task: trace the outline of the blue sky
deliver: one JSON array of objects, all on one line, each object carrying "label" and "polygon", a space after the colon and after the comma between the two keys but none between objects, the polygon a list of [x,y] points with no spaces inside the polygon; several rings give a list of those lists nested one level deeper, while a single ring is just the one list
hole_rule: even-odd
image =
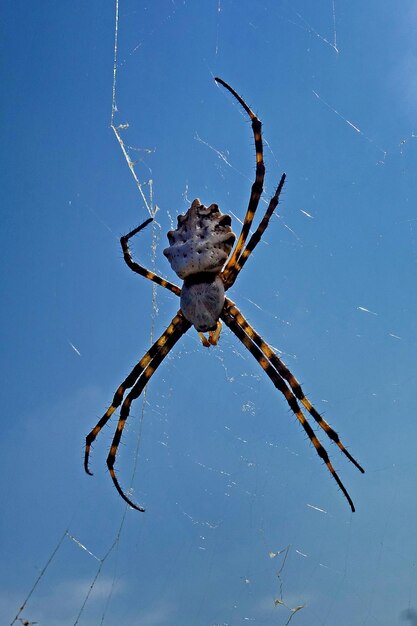
[{"label": "blue sky", "polygon": [[[2,191],[3,306],[1,310],[3,399],[1,518],[2,558],[0,622],[9,625],[60,540],[65,536],[19,617],[47,626],[112,624],[149,626],[287,624],[291,608],[305,604],[290,620],[293,626],[382,626],[410,622],[417,606],[415,521],[417,514],[416,414],[417,252],[416,6],[410,1],[359,1],[165,2],[120,1],[115,124],[128,126],[121,133],[147,201],[158,209],[155,225],[139,235],[133,247],[139,261],[177,282],[162,252],[172,221],[196,197],[233,215],[234,232],[245,211],[254,173],[254,150],[249,122],[229,95],[214,84],[213,76],[221,76],[245,97],[264,123],[267,200],[285,170],[287,179],[277,215],[230,294],[252,324],[282,356],[311,399],[367,470],[363,476],[322,438],[358,510],[354,515],[279,394],[247,351],[225,329],[217,348],[205,350],[191,330],[151,379],[145,403],[136,401],[116,463],[121,484],[148,510],[142,515],[123,506],[104,465],[116,421],[99,436],[92,455],[93,478],[82,471],[83,439],[108,406],[119,383],[174,316],[179,301],[160,288],[154,302],[152,284],[130,272],[122,260],[118,238],[149,216],[111,127],[115,5],[94,1],[86,3],[6,2],[3,8]],[[105,557],[85,606],[84,601]]]}]

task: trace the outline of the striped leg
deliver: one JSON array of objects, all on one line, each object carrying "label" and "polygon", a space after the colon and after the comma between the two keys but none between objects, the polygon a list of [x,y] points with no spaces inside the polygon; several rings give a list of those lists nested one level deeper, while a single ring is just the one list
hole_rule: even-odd
[{"label": "striped leg", "polygon": [[356,511],[351,498],[330,461],[328,455],[303,413],[292,390],[287,386],[284,379],[251,338],[243,329],[235,318],[225,308],[221,316],[223,320],[226,324],[255,358],[276,387],[285,397],[289,406],[299,421],[310,440],[314,446],[319,456],[324,462],[348,501],[352,511]]},{"label": "striped leg", "polygon": [[149,218],[142,224],[126,235],[121,237],[120,241],[123,252],[124,260],[131,270],[169,290],[178,296],[180,295],[181,289],[176,285],[159,276],[153,272],[145,268],[134,261],[131,254],[128,243],[129,239],[135,235],[153,221],[153,218]]},{"label": "striped leg", "polygon": [[92,444],[102,429],[107,423],[115,411],[121,404],[126,389],[131,388],[161,349],[169,342],[173,345],[189,327],[189,326],[180,310],[165,331],[142,358],[133,369],[117,390],[114,396],[112,403],[103,416],[87,436],[86,440],[84,464],[85,471],[90,475],[93,475],[88,466],[90,450]]},{"label": "striped leg", "polygon": [[86,437],[86,442],[84,464],[85,471],[90,475],[93,475],[88,466],[90,450],[92,444],[102,429],[107,423],[115,411],[120,405],[123,399],[124,394],[127,389],[132,387],[153,358],[164,345],[169,337],[175,332],[178,324],[184,324],[184,317],[180,310],[170,324],[158,340],[152,346],[137,364],[116,391],[112,403],[103,416],[96,425]]},{"label": "striped leg", "polygon": [[264,355],[270,362],[280,375],[289,385],[297,399],[299,400],[317,423],[326,433],[329,438],[334,442],[351,462],[363,473],[366,472],[357,461],[351,455],[340,440],[338,435],[314,407],[304,394],[300,384],[285,364],[247,321],[239,310],[228,298],[226,301],[227,311],[234,317],[237,322],[245,332],[261,350]]},{"label": "striped leg", "polygon": [[246,247],[235,264],[230,270],[225,283],[225,288],[228,289],[233,285],[238,275],[252,252],[259,242],[268,225],[274,211],[278,204],[280,195],[285,181],[286,175],[282,174],[281,179],[276,191],[269,204],[266,212],[263,218],[259,224],[256,230],[252,235]]},{"label": "striped leg", "polygon": [[123,491],[119,483],[114,469],[114,465],[123,430],[130,412],[130,408],[133,401],[139,397],[147,383],[158,367],[176,343],[186,331],[190,328],[191,324],[180,314],[182,318],[168,335],[165,342],[144,370],[131,390],[123,402],[120,413],[120,416],[107,460],[107,464],[111,477],[116,488],[121,497],[133,508],[143,513],[145,509],[133,503]]},{"label": "striped leg", "polygon": [[252,186],[250,198],[242,229],[235,248],[225,267],[223,274],[226,285],[227,279],[230,271],[234,266],[239,257],[244,246],[252,224],[253,220],[263,189],[263,185],[265,173],[265,169],[263,157],[262,124],[261,122],[249,107],[233,88],[220,78],[215,78],[215,81],[227,89],[238,101],[250,117],[254,136],[256,155],[256,174],[255,181]]}]

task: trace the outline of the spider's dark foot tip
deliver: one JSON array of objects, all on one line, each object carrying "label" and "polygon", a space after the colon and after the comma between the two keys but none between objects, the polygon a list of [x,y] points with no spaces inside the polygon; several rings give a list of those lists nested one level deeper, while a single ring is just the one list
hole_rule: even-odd
[{"label": "spider's dark foot tip", "polygon": [[365,472],[365,470],[353,457],[349,460],[352,460],[353,463],[357,468],[360,472],[364,474]]},{"label": "spider's dark foot tip", "polygon": [[347,499],[350,506],[352,512],[355,512],[355,507],[352,500],[347,492],[346,491],[345,495]]},{"label": "spider's dark foot tip", "polygon": [[137,227],[127,234],[120,237],[120,241],[122,245],[122,246],[126,245],[129,239],[131,238],[143,229],[155,219],[153,217],[149,217],[148,219]]},{"label": "spider's dark foot tip", "polygon": [[124,498],[127,502],[128,504],[131,508],[140,512],[143,513],[145,512],[145,508],[141,506],[135,504],[126,498]]},{"label": "spider's dark foot tip", "polygon": [[[86,450],[84,457],[84,469],[87,474],[91,476],[93,475],[93,472],[90,471],[89,466],[89,454]],[[90,448],[90,447],[87,441],[87,447]]]},{"label": "spider's dark foot tip", "polygon": [[84,464],[84,469],[87,474],[91,476],[93,476],[93,473],[89,468],[87,460]]},{"label": "spider's dark foot tip", "polygon": [[219,77],[214,77],[215,82],[220,84],[230,91],[233,91],[228,84],[224,80]]}]

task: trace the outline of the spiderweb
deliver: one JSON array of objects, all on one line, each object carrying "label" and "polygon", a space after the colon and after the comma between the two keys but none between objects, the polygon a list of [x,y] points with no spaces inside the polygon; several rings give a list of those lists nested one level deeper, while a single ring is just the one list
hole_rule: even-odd
[{"label": "spiderweb", "polygon": [[[19,511],[4,511],[5,545],[0,614],[4,624],[109,624],[234,626],[247,623],[310,626],[416,624],[414,519],[416,470],[414,412],[416,312],[416,92],[411,79],[416,66],[414,36],[417,14],[411,2],[360,5],[334,0],[313,7],[310,2],[158,2],[145,6],[137,1],[116,0],[113,14],[97,2],[88,6],[81,24],[64,13],[46,16],[39,29],[51,38],[67,24],[73,38],[71,49],[56,41],[72,89],[62,90],[61,106],[72,95],[64,120],[71,124],[75,107],[86,111],[86,122],[71,125],[80,171],[68,168],[69,186],[48,151],[47,171],[63,183],[69,200],[48,204],[33,231],[52,256],[59,257],[54,241],[59,234],[62,259],[55,281],[50,272],[50,256],[32,261],[48,287],[48,304],[56,293],[57,338],[68,352],[40,352],[55,334],[51,320],[37,340],[32,333],[24,339],[32,354],[40,354],[41,383],[27,386],[30,411],[19,397],[16,401],[16,424],[7,436],[4,460],[17,476],[2,502],[17,502]],[[93,479],[82,474],[82,439],[104,410],[118,384],[171,320],[179,305],[176,297],[129,272],[119,255],[118,237],[151,216],[156,219],[132,244],[135,256],[146,266],[176,283],[162,254],[166,233],[196,196],[232,215],[235,233],[241,224],[254,174],[254,151],[249,123],[236,103],[213,83],[214,74],[230,82],[260,116],[264,124],[267,202],[284,170],[287,180],[277,215],[231,293],[232,299],[302,382],[304,390],[367,470],[363,477],[319,434],[358,510],[353,515],[284,403],[253,359],[225,329],[217,348],[205,350],[191,330],[163,363],[131,414],[117,460],[118,477],[133,499],[147,508],[143,515],[123,506],[104,467],[115,425],[114,419],[97,440],[92,455]],[[30,379],[34,368],[21,371],[23,357],[10,367]],[[82,62],[76,72],[68,61],[73,55]],[[34,39],[33,48],[42,59],[42,44]],[[103,137],[111,108],[109,136]],[[69,205],[57,217],[56,206]]]}]

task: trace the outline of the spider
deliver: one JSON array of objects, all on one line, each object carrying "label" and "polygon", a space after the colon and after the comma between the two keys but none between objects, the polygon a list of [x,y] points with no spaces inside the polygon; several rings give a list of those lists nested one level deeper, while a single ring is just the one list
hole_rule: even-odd
[{"label": "spider", "polygon": [[256,173],[243,225],[235,247],[236,236],[231,229],[231,217],[221,213],[217,205],[204,206],[198,198],[194,200],[185,215],[179,215],[177,229],[168,232],[169,247],[162,251],[183,283],[181,288],[135,262],[129,248],[129,240],[147,226],[153,218],[149,219],[120,239],[125,262],[131,270],[180,296],[180,308],[165,331],[140,360],[117,389],[110,407],[86,437],[84,468],[90,476],[89,459],[91,445],[116,410],[121,405],[120,415],[107,459],[108,470],[119,495],[134,509],[144,513],[144,508],[134,503],[123,491],[116,476],[114,467],[119,444],[133,401],[138,398],[153,374],[180,338],[194,325],[205,347],[215,346],[219,339],[222,320],[253,356],[278,390],[283,394],[289,406],[349,503],[351,510],[355,511],[353,501],[331,463],[327,453],[301,409],[301,405],[327,435],[363,474],[365,470],[351,455],[340,440],[338,435],[311,404],[297,380],[284,363],[248,322],[233,302],[224,293],[231,287],[264,233],[277,206],[286,176],[282,174],[279,184],[257,228],[247,241],[251,227],[263,190],[265,171],[263,155],[262,123],[238,93],[222,79],[215,78],[216,82],[230,92],[243,108],[251,120],[256,152]]}]

